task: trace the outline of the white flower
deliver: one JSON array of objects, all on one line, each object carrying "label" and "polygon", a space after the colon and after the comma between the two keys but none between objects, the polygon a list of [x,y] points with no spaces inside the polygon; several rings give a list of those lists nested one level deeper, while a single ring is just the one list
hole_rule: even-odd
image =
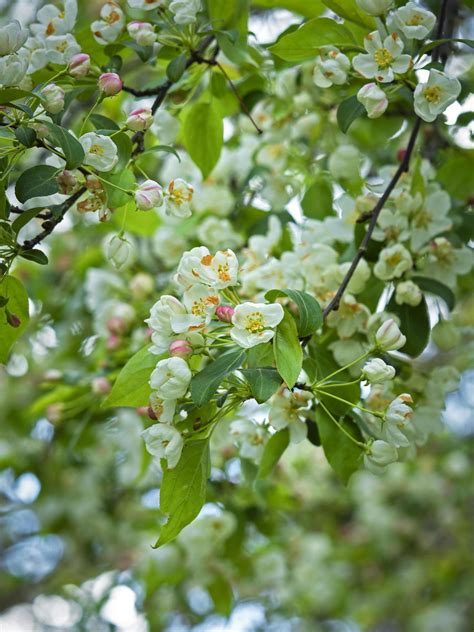
[{"label": "white flower", "polygon": [[244,348],[250,348],[261,343],[267,342],[272,339],[275,333],[274,328],[280,323],[284,316],[284,311],[282,306],[277,303],[272,304],[252,303],[248,302],[236,306],[232,318],[232,322],[234,326],[231,332],[232,339],[239,345]]},{"label": "white flower", "polygon": [[135,193],[135,202],[138,210],[149,210],[161,206],[163,202],[163,194],[162,187],[156,182],[152,180],[147,180],[140,184]]},{"label": "white flower", "polygon": [[431,12],[421,7],[414,2],[410,1],[406,5],[401,7],[392,13],[388,19],[388,24],[391,29],[399,31],[408,39],[413,39],[422,40],[426,38],[435,26],[436,22],[436,16]]},{"label": "white flower", "polygon": [[414,402],[409,394],[403,393],[391,402],[386,411],[385,418],[382,428],[382,434],[384,439],[389,443],[397,447],[408,446],[410,441],[407,435],[412,432],[412,428],[407,428],[406,424],[408,423],[413,413],[412,409],[408,404]]},{"label": "white flower", "polygon": [[112,1],[109,1],[102,6],[100,13],[101,19],[93,22],[91,25],[91,29],[94,37],[99,43],[106,44],[115,40],[123,29],[125,22],[123,12],[117,3]]},{"label": "white flower", "polygon": [[328,326],[332,327],[336,327],[339,337],[343,339],[350,339],[356,332],[365,330],[370,313],[367,307],[361,303],[358,303],[356,299],[350,294],[345,294],[342,299],[338,310],[330,312],[327,321]]},{"label": "white flower", "polygon": [[155,43],[156,39],[156,34],[154,28],[152,24],[146,22],[136,21],[131,21],[127,26],[127,30],[131,38],[138,44],[142,46],[151,46]]},{"label": "white flower", "polygon": [[218,251],[215,255],[211,255],[207,248],[200,246],[184,253],[179,264],[176,277],[176,281],[181,285],[185,287],[197,284],[203,284],[218,289],[223,289],[229,286],[236,285],[238,274],[238,261],[236,255],[230,250]]},{"label": "white flower", "polygon": [[191,332],[202,328],[209,323],[220,300],[218,293],[207,286],[201,285],[196,285],[189,288],[184,292],[183,301],[187,310],[187,314],[176,314],[171,319],[171,324],[174,331],[180,333]]},{"label": "white flower", "polygon": [[163,423],[172,424],[176,408],[177,401],[173,399],[166,400],[162,400],[156,393],[151,393],[149,401],[149,405],[156,419]]},{"label": "white flower", "polygon": [[54,83],[50,83],[42,89],[42,95],[44,99],[44,108],[49,112],[53,114],[59,113],[64,107],[65,101],[64,102],[65,94],[64,89]]},{"label": "white flower", "polygon": [[170,425],[162,423],[158,423],[151,426],[142,432],[146,447],[149,453],[160,459],[166,459],[168,468],[172,469],[176,466],[180,458],[184,442],[180,432],[174,427]]},{"label": "white flower", "polygon": [[267,437],[267,434],[263,426],[248,419],[237,419],[230,424],[230,433],[236,443],[240,449],[240,454],[243,458],[247,458],[256,461],[260,460]]},{"label": "white flower", "polygon": [[186,249],[188,245],[186,238],[182,235],[177,233],[173,226],[162,225],[157,229],[152,238],[152,249],[153,253],[162,263],[166,269],[174,268],[179,262],[181,255]]},{"label": "white flower", "polygon": [[359,7],[364,11],[370,15],[377,16],[383,15],[385,13],[393,6],[393,0],[356,0]]},{"label": "white flower", "polygon": [[391,351],[399,349],[406,343],[406,337],[401,332],[398,326],[393,319],[387,319],[379,328],[376,333],[375,339],[378,348],[383,351]]},{"label": "white flower", "polygon": [[6,56],[17,52],[26,41],[28,37],[28,30],[22,28],[21,24],[17,20],[13,20],[0,27],[0,56]]},{"label": "white flower", "polygon": [[33,34],[43,39],[53,36],[62,35],[69,33],[73,30],[77,16],[77,0],[65,0],[64,5],[64,11],[52,4],[46,4],[37,12],[36,17],[37,22],[31,25],[30,29]]},{"label": "white flower", "polygon": [[152,10],[164,4],[163,0],[127,0],[127,4],[133,9],[145,10],[146,11]]},{"label": "white flower", "polygon": [[368,54],[359,54],[354,57],[352,62],[354,69],[364,77],[369,78],[374,78],[378,81],[383,82],[390,82],[394,80],[395,73],[400,74],[406,73],[412,62],[410,55],[402,54],[403,48],[403,42],[395,32],[385,38],[383,44],[380,35],[376,30],[364,36],[364,46]]},{"label": "white flower", "polygon": [[412,281],[408,280],[409,281],[402,282],[397,285],[395,295],[395,300],[398,305],[407,304],[412,306],[416,306],[421,302],[423,295],[419,287]]},{"label": "white flower", "polygon": [[461,91],[461,83],[455,78],[450,77],[438,70],[431,69],[426,83],[419,83],[416,87],[414,94],[414,107],[416,114],[426,122],[432,122],[450,105],[455,102]]},{"label": "white flower", "polygon": [[414,213],[411,222],[411,247],[412,251],[417,251],[435,236],[448,230],[452,227],[451,219],[447,216],[451,206],[451,200],[449,194],[445,191],[438,189],[433,190],[432,185],[424,201]]},{"label": "white flower", "polygon": [[152,307],[150,313],[150,317],[145,321],[153,331],[152,337],[152,341],[154,345],[149,351],[158,355],[167,351],[171,342],[173,341],[175,337],[171,322],[173,317],[177,315],[186,315],[186,310],[183,304],[176,298],[170,295],[163,295]]},{"label": "white flower", "polygon": [[398,460],[398,453],[396,447],[393,446],[381,440],[375,440],[364,457],[364,464],[366,468],[374,474],[379,474],[384,472],[387,465]]},{"label": "white flower", "polygon": [[75,38],[70,33],[65,35],[56,35],[48,37],[45,41],[45,52],[47,60],[55,64],[63,65],[69,63],[73,56],[79,53],[81,49]]},{"label": "white flower", "polygon": [[360,174],[361,155],[357,148],[351,145],[339,145],[330,156],[328,166],[332,176],[337,179],[342,179],[353,180],[358,178]]},{"label": "white flower", "polygon": [[174,399],[178,399],[186,394],[192,375],[191,371],[185,360],[179,357],[171,357],[171,358],[160,360],[151,375],[149,383],[152,389],[156,392],[158,397],[164,400]]},{"label": "white flower", "polygon": [[320,47],[320,53],[315,61],[315,66],[313,76],[315,84],[320,87],[325,88],[335,85],[342,85],[347,79],[348,72],[350,68],[350,62],[349,58],[334,47],[328,46]]},{"label": "white flower", "polygon": [[413,262],[410,252],[405,247],[400,244],[396,244],[390,247],[385,248],[380,252],[378,260],[374,267],[374,273],[380,280],[390,280],[401,277],[404,273],[412,268]]},{"label": "white flower", "polygon": [[380,383],[391,380],[395,375],[395,371],[394,367],[387,365],[381,358],[374,358],[365,364],[362,370],[363,375],[372,383]]},{"label": "white flower", "polygon": [[127,127],[133,131],[144,131],[149,128],[153,121],[153,116],[150,107],[140,107],[132,110],[128,116],[126,122]]},{"label": "white flower", "polygon": [[389,102],[385,93],[376,83],[367,83],[358,91],[357,96],[358,101],[364,106],[367,112],[368,118],[374,119],[380,117],[386,110]]},{"label": "white flower", "polygon": [[100,171],[108,171],[112,170],[118,160],[117,147],[113,141],[109,137],[98,134],[94,132],[90,132],[81,136],[79,140],[85,152],[84,164],[89,165]]},{"label": "white flower", "polygon": [[131,243],[120,235],[116,234],[111,237],[106,246],[106,256],[116,269],[119,269],[123,267],[129,259],[133,248]]},{"label": "white flower", "polygon": [[434,278],[450,287],[455,285],[457,275],[465,274],[470,271],[473,265],[474,254],[470,248],[464,247],[457,249],[444,237],[437,237],[431,241],[427,249],[427,261],[422,274]]},{"label": "white flower", "polygon": [[242,245],[243,239],[242,235],[236,232],[229,220],[220,218],[214,215],[210,215],[204,219],[197,229],[197,236],[201,243],[207,244],[219,248],[226,246],[231,247],[238,247]]},{"label": "white flower", "polygon": [[201,9],[201,4],[200,0],[172,0],[169,6],[169,10],[174,14],[174,21],[178,24],[182,25],[194,23],[196,20],[196,15]]},{"label": "white flower", "polygon": [[305,416],[311,405],[310,401],[313,397],[312,393],[308,391],[296,389],[292,391],[283,386],[270,400],[269,422],[275,429],[279,430],[288,427],[290,435],[290,441],[293,443],[299,443],[305,439],[307,435],[307,427],[305,421]]},{"label": "white flower", "polygon": [[24,51],[19,51],[21,52],[0,57],[0,85],[5,86],[16,86],[25,78],[29,63],[26,55],[20,54]]},{"label": "white flower", "polygon": [[189,217],[191,214],[191,209],[190,205],[192,200],[194,191],[193,187],[181,178],[176,178],[170,182],[168,188],[165,199],[165,207],[167,215],[183,218]]}]

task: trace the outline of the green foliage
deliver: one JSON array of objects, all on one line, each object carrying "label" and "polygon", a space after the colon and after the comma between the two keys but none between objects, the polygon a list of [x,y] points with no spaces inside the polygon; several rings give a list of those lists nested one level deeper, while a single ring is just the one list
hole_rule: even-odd
[{"label": "green foliage", "polygon": [[213,98],[209,103],[201,102],[196,103],[190,107],[186,114],[184,123],[183,138],[186,148],[194,162],[199,167],[204,179],[208,176],[216,165],[220,155],[223,141],[223,124],[222,117],[218,103]]},{"label": "green foliage", "polygon": [[360,442],[362,438],[359,429],[354,423],[349,416],[344,417],[337,420],[344,431],[339,428],[334,421],[321,405],[316,408],[316,418],[319,434],[326,458],[339,479],[345,484],[347,484],[352,474],[360,468],[363,453],[362,448],[352,441],[345,433],[346,432],[356,440]]},{"label": "green foliage", "polygon": [[354,121],[359,117],[363,116],[366,112],[364,107],[358,100],[356,96],[351,96],[340,103],[337,112],[337,118],[338,124],[342,132],[346,133]]},{"label": "green foliage", "polygon": [[417,284],[420,289],[424,291],[435,295],[443,299],[450,311],[454,310],[455,302],[455,296],[451,289],[436,279],[420,276],[413,276],[412,278],[413,282]]},{"label": "green foliage", "polygon": [[333,194],[331,184],[329,178],[321,175],[308,187],[301,202],[302,207],[306,216],[313,219],[321,220],[333,213]]},{"label": "green foliage", "polygon": [[210,465],[208,441],[188,442],[184,447],[179,461],[175,468],[164,472],[163,479],[160,490],[160,511],[168,515],[167,522],[161,527],[159,538],[154,547],[159,547],[174,539],[198,514],[205,502],[206,486]]},{"label": "green foliage", "polygon": [[[130,199],[131,193],[136,183],[135,177],[133,171],[130,169],[124,169],[117,173],[110,174],[106,172],[101,174],[101,183],[107,195],[107,205],[112,209],[120,208],[126,204]],[[125,192],[130,190],[130,193]]]},{"label": "green foliage", "polygon": [[311,335],[321,327],[323,323],[323,317],[321,307],[315,298],[306,292],[286,288],[282,290],[271,290],[266,293],[265,297],[268,301],[273,302],[278,297],[286,296],[298,306],[298,330],[299,336],[304,337]]},{"label": "green foliage", "polygon": [[15,192],[16,196],[20,202],[25,202],[31,198],[51,195],[58,192],[58,186],[56,178],[59,172],[57,167],[46,165],[38,165],[28,169],[21,174],[16,183],[15,188]]},{"label": "green foliage", "polygon": [[278,326],[273,339],[273,347],[275,360],[277,369],[280,375],[289,388],[293,388],[297,380],[302,367],[303,357],[302,349],[299,341],[297,327],[294,319],[286,309],[285,314],[283,319]]},{"label": "green foliage", "polygon": [[46,120],[45,124],[49,130],[48,138],[52,141],[53,145],[60,147],[65,157],[67,169],[73,169],[79,166],[84,159],[84,151],[81,144],[66,129]]},{"label": "green foliage", "polygon": [[149,346],[146,346],[133,355],[125,365],[119,374],[110,393],[103,403],[103,407],[135,407],[148,405],[149,397],[151,393],[151,389],[148,383],[151,374],[160,358],[154,355],[149,352]]},{"label": "green foliage", "polygon": [[264,367],[260,368],[253,368],[243,369],[242,372],[245,376],[249,384],[252,395],[258,403],[264,403],[274,394],[281,384],[281,379],[279,373],[273,368]]},{"label": "green foliage", "polygon": [[198,406],[210,401],[219,386],[225,377],[241,366],[245,357],[244,349],[239,348],[227,351],[221,355],[215,360],[206,365],[203,369],[194,376],[190,385],[192,399]]},{"label": "green foliage", "polygon": [[358,7],[356,0],[322,0],[325,5],[339,16],[352,22],[363,28],[374,30],[376,27],[376,23],[373,17],[370,16]]},{"label": "green foliage", "polygon": [[[27,327],[29,319],[28,298],[27,293],[23,285],[16,277],[10,276],[6,276],[0,282],[0,294],[2,305],[0,308],[0,363],[6,363],[8,359],[11,348]],[[7,311],[19,319],[19,324],[13,327],[7,319]]]},{"label": "green foliage", "polygon": [[430,336],[430,321],[427,303],[424,297],[418,306],[411,306],[407,304],[398,305],[393,298],[389,303],[388,309],[399,317],[401,330],[407,338],[405,345],[399,350],[407,354],[413,358],[421,354],[428,344]]},{"label": "green foliage", "polygon": [[257,476],[261,479],[269,476],[272,472],[284,452],[289,444],[289,431],[287,427],[278,431],[273,434],[268,441],[264,449]]}]

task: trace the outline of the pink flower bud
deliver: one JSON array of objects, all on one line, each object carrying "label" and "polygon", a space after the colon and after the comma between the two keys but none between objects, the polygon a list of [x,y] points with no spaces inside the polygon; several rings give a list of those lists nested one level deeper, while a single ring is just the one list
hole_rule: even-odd
[{"label": "pink flower bud", "polygon": [[232,317],[234,313],[234,308],[230,306],[218,306],[216,309],[216,316],[218,320],[223,322],[230,323],[232,322]]},{"label": "pink flower bud", "polygon": [[153,120],[153,116],[150,107],[141,107],[135,109],[131,111],[127,119],[126,123],[127,127],[133,131],[145,131],[151,124]]},{"label": "pink flower bud", "polygon": [[156,182],[152,180],[145,180],[137,189],[135,193],[135,200],[138,210],[149,210],[161,206],[163,202],[163,194],[162,187]]},{"label": "pink flower bud", "polygon": [[107,96],[113,96],[119,93],[122,89],[123,84],[121,79],[118,74],[110,72],[101,74],[98,80],[99,89]]},{"label": "pink flower bud", "polygon": [[103,377],[97,377],[92,380],[92,389],[93,393],[98,394],[104,395],[109,393],[111,389],[111,384],[107,378]]},{"label": "pink flower bud", "polygon": [[120,347],[121,343],[121,339],[120,337],[115,335],[112,335],[108,337],[106,342],[106,346],[108,350],[115,350]]},{"label": "pink flower bud", "polygon": [[179,339],[172,342],[169,347],[169,351],[171,356],[175,356],[183,358],[190,356],[193,352],[193,349],[186,339]]},{"label": "pink flower bud", "polygon": [[127,324],[124,319],[117,316],[112,316],[107,322],[107,328],[110,333],[114,335],[122,335],[128,330]]},{"label": "pink flower bud", "polygon": [[135,409],[137,414],[142,415],[140,416],[148,415],[148,410],[150,409],[146,406],[140,406]]},{"label": "pink flower bud", "polygon": [[78,78],[85,77],[83,76],[87,75],[90,69],[90,55],[83,53],[79,53],[72,57],[69,63],[69,72],[73,77]]}]

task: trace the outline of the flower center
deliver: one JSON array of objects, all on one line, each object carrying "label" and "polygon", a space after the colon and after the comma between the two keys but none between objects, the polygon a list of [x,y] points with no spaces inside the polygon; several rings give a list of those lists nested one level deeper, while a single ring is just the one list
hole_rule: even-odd
[{"label": "flower center", "polygon": [[380,69],[385,69],[390,65],[393,60],[393,56],[387,48],[378,48],[374,54],[374,58]]},{"label": "flower center", "polygon": [[89,153],[97,155],[103,155],[104,153],[104,148],[97,144],[94,144],[90,147],[89,152]]},{"label": "flower center", "polygon": [[105,22],[109,24],[112,24],[118,21],[120,21],[120,17],[119,13],[113,10],[109,13],[109,15],[105,17]]},{"label": "flower center", "polygon": [[53,22],[50,22],[47,27],[46,30],[46,35],[52,35],[55,31],[56,30],[54,25]]},{"label": "flower center", "polygon": [[423,93],[423,94],[426,100],[431,103],[437,104],[440,102],[441,98],[441,88],[438,86],[431,86],[426,88],[425,89]]},{"label": "flower center", "polygon": [[401,257],[400,253],[395,253],[395,254],[391,256],[387,259],[387,263],[391,266],[395,266],[401,261]]},{"label": "flower center", "polygon": [[226,282],[231,280],[231,277],[229,273],[229,265],[227,264],[219,264],[218,266],[217,273],[220,280]]},{"label": "flower center", "polygon": [[420,14],[416,13],[412,15],[412,16],[407,22],[408,27],[409,26],[417,26],[423,23],[423,16]]},{"label": "flower center", "polygon": [[67,48],[68,45],[66,41],[60,43],[55,47],[58,52],[64,53]]},{"label": "flower center", "polygon": [[251,333],[258,333],[264,330],[265,327],[264,324],[263,316],[261,312],[253,312],[247,316],[246,321],[246,329]]}]

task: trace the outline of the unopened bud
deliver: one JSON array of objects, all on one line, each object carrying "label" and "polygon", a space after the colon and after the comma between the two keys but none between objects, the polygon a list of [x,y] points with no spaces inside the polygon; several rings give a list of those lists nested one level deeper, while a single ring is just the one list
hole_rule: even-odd
[{"label": "unopened bud", "polygon": [[77,185],[77,180],[73,173],[67,170],[65,170],[58,175],[56,179],[60,193],[67,195],[69,195],[73,193]]},{"label": "unopened bud", "polygon": [[18,328],[21,324],[21,319],[15,314],[6,309],[6,318],[9,325],[15,328]]},{"label": "unopened bud", "polygon": [[135,192],[135,201],[138,210],[149,210],[161,206],[163,203],[163,191],[161,186],[156,182],[152,180],[147,180],[139,186]]},{"label": "unopened bud", "polygon": [[122,89],[123,84],[121,79],[119,75],[115,73],[111,72],[107,72],[100,75],[98,82],[99,89],[107,96],[113,96],[119,93]]},{"label": "unopened bud", "polygon": [[112,335],[108,337],[106,342],[106,346],[108,350],[115,350],[120,347],[121,343],[121,338],[116,335]]},{"label": "unopened bud", "polygon": [[140,131],[144,131],[149,128],[153,121],[153,116],[150,107],[141,107],[135,109],[131,111],[126,121],[126,124],[128,128],[136,132]]},{"label": "unopened bud", "polygon": [[232,323],[232,317],[234,313],[234,308],[230,306],[218,306],[216,309],[216,316],[220,322]]},{"label": "unopened bud", "polygon": [[79,78],[83,77],[87,75],[90,69],[90,55],[83,53],[79,53],[72,57],[69,63],[69,74],[75,78]]},{"label": "unopened bud", "polygon": [[406,337],[401,332],[399,328],[393,319],[389,319],[383,323],[376,333],[376,343],[380,350],[386,351],[397,350],[404,346],[406,342]]},{"label": "unopened bud", "polygon": [[432,338],[438,348],[444,351],[448,351],[458,345],[462,336],[452,321],[445,320],[440,320],[434,327],[432,331]]},{"label": "unopened bud", "polygon": [[122,335],[126,332],[128,328],[127,324],[124,319],[118,316],[113,316],[108,320],[106,325],[108,330],[111,334],[118,335]]},{"label": "unopened bud", "polygon": [[64,99],[65,95],[65,91],[59,86],[53,83],[50,83],[42,89],[42,94],[44,98],[44,107],[49,113],[56,114],[60,112],[64,107],[65,102]]},{"label": "unopened bud", "polygon": [[127,26],[127,30],[131,38],[138,44],[142,46],[151,46],[155,43],[156,39],[156,34],[153,25],[149,23],[140,21],[131,21]]},{"label": "unopened bud", "polygon": [[187,340],[183,339],[179,339],[172,342],[169,346],[169,352],[171,356],[175,356],[183,358],[188,357],[193,354],[193,349]]},{"label": "unopened bud", "polygon": [[92,384],[92,389],[93,393],[98,394],[104,395],[109,393],[111,389],[111,383],[107,378],[103,377],[98,377],[93,379]]}]

